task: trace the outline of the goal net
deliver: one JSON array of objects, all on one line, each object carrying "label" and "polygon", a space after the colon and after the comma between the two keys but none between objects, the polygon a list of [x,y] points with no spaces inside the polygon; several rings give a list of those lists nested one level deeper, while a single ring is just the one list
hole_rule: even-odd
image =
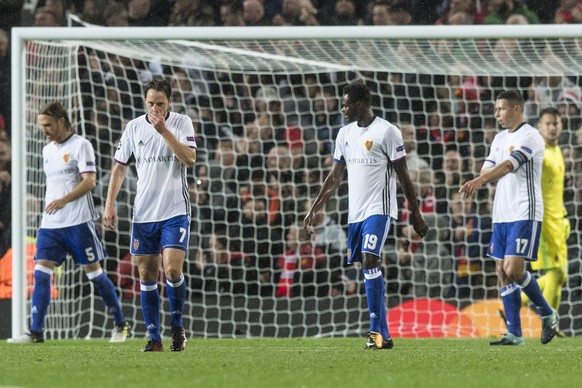
[{"label": "goal net", "polygon": [[[534,125],[540,110],[551,105],[561,110],[564,126],[560,142],[566,161],[565,203],[572,229],[568,242],[569,266],[560,309],[561,329],[570,336],[582,333],[582,309],[579,240],[581,165],[580,103],[582,78],[582,36],[568,26],[544,27],[544,38],[534,27],[472,27],[446,29],[435,27],[385,28],[141,29],[112,28],[14,29],[13,107],[15,294],[13,302],[13,332],[19,334],[29,325],[30,309],[26,290],[24,237],[35,238],[43,206],[44,184],[41,153],[47,139],[35,124],[37,112],[49,101],[59,100],[67,107],[78,133],[90,139],[96,151],[99,181],[93,196],[98,207],[104,205],[115,146],[127,121],[144,113],[143,85],[152,78],[163,77],[172,80],[172,110],[189,115],[195,127],[199,158],[188,178],[192,207],[190,246],[184,270],[188,286],[185,317],[187,335],[208,337],[297,336],[363,336],[370,327],[360,266],[346,264],[347,187],[344,182],[325,208],[326,217],[313,238],[302,231],[302,219],[330,169],[335,137],[344,120],[340,112],[342,86],[358,79],[372,88],[374,112],[402,128],[409,169],[431,232],[420,242],[410,232],[403,195],[399,195],[401,216],[392,229],[381,259],[386,280],[389,327],[393,336],[428,337],[471,337],[497,335],[505,330],[494,262],[485,256],[491,231],[490,205],[494,186],[483,189],[471,204],[455,195],[461,184],[479,171],[497,127],[494,116],[494,100],[499,91],[517,87],[527,99],[526,119]],[[52,299],[46,326],[48,338],[108,337],[113,324],[102,302],[78,267],[70,261],[56,273],[54,283],[59,295]],[[102,264],[116,285],[134,336],[144,336],[137,271],[129,256],[131,212],[137,178],[131,167],[117,201],[119,222],[116,232],[102,230],[109,258]],[[522,309],[525,336],[538,336],[541,323],[530,305]],[[162,275],[159,283],[164,304],[162,321],[170,319]]]}]

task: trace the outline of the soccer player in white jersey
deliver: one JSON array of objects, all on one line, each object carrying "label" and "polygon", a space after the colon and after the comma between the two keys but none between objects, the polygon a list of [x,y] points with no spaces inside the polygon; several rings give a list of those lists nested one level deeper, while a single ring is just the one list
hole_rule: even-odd
[{"label": "soccer player in white jersey", "polygon": [[51,279],[55,266],[60,266],[69,254],[83,269],[88,278],[95,286],[114,318],[115,325],[110,342],[124,342],[127,336],[129,327],[125,320],[113,283],[102,270],[100,263],[107,255],[95,226],[95,221],[98,217],[90,192],[96,186],[96,170],[94,150],[90,142],[74,132],[66,111],[60,103],[52,102],[45,106],[38,115],[38,122],[49,142],[43,149],[43,166],[46,177],[45,205],[40,228],[37,235],[34,274],[34,289],[32,297],[32,315],[30,333],[26,333],[21,337],[9,339],[9,343],[37,343],[44,342],[44,320],[50,303],[51,289]]},{"label": "soccer player in white jersey", "polygon": [[138,265],[141,292],[140,296],[143,315],[150,339],[143,351],[163,351],[160,329],[160,297],[157,284],[159,267],[163,264],[171,313],[172,337],[170,351],[183,351],[186,341],[182,318],[186,291],[186,286],[182,269],[188,247],[190,226],[190,202],[186,177],[187,167],[193,167],[196,159],[196,146],[193,124],[188,116],[169,111],[171,88],[169,82],[163,79],[154,79],[145,85],[145,102],[147,113],[129,122],[123,133],[114,156],[115,164],[112,170],[104,213],[104,225],[114,230],[117,222],[115,202],[123,182],[128,164],[135,160],[138,179],[133,215],[130,251]]},{"label": "soccer player in white jersey", "polygon": [[349,197],[348,228],[348,263],[361,262],[365,279],[365,287],[370,317],[370,331],[365,349],[389,349],[393,347],[393,341],[389,333],[386,314],[384,278],[380,266],[380,256],[393,220],[398,218],[396,194],[396,176],[410,205],[411,221],[415,231],[423,238],[429,230],[420,213],[416,194],[409,176],[405,158],[406,154],[400,130],[389,122],[375,115],[371,108],[371,95],[369,87],[361,82],[355,82],[344,87],[342,99],[342,112],[350,124],[341,128],[337,136],[332,168],[312,206],[304,219],[304,228],[311,233],[320,222],[320,211],[327,202],[343,180],[344,171],[347,165]]},{"label": "soccer player in white jersey", "polygon": [[490,153],[486,160],[478,177],[465,183],[459,191],[465,197],[474,197],[479,188],[486,183],[497,181],[492,213],[493,229],[488,255],[496,259],[496,271],[501,283],[500,293],[503,302],[508,329],[508,333],[499,340],[490,343],[490,345],[521,345],[525,344],[522,334],[520,317],[521,299],[520,287],[535,305],[542,320],[541,344],[547,344],[555,336],[558,324],[558,314],[546,301],[535,278],[526,270],[525,260],[536,261],[543,215],[543,204],[541,186],[541,176],[545,145],[544,140],[536,129],[524,122],[524,98],[518,90],[507,90],[498,95],[495,106],[495,117],[504,130],[497,134],[491,145]]}]

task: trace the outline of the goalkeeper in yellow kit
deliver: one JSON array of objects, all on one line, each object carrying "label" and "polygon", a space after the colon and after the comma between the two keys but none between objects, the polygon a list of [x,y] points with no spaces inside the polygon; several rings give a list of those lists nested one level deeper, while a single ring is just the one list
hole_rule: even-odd
[{"label": "goalkeeper in yellow kit", "polygon": [[[546,108],[541,111],[538,120],[538,129],[546,144],[542,170],[542,194],[544,206],[542,229],[538,253],[538,260],[531,263],[532,270],[543,271],[543,275],[537,279],[539,285],[545,298],[550,306],[558,311],[561,300],[562,288],[567,279],[568,262],[566,241],[570,232],[570,224],[567,218],[563,199],[565,166],[562,151],[557,144],[562,128],[561,118],[558,110],[554,108]],[[522,304],[527,305],[529,299],[522,291]]]}]

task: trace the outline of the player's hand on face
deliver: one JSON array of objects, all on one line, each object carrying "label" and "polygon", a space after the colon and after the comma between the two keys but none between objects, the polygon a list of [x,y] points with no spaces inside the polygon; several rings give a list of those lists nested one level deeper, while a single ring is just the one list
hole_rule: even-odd
[{"label": "player's hand on face", "polygon": [[161,133],[165,127],[165,119],[163,113],[160,108],[156,105],[154,105],[150,111],[148,113],[148,118],[150,122],[154,127],[157,131]]}]

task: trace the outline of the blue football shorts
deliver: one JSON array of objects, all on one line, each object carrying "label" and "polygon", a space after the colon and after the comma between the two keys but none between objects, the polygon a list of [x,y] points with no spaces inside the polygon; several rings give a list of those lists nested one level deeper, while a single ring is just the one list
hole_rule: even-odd
[{"label": "blue football shorts", "polygon": [[363,252],[371,253],[379,257],[382,250],[391,227],[392,222],[390,217],[386,215],[373,215],[360,222],[352,223],[348,224],[348,245],[347,249],[348,259],[348,264],[355,262],[360,262],[362,258],[361,256]]},{"label": "blue football shorts", "polygon": [[488,256],[500,260],[504,259],[505,257],[512,256],[522,257],[526,260],[536,262],[541,232],[541,222],[537,221],[525,220],[521,221],[502,223],[494,223],[492,236],[488,251]]},{"label": "blue football shorts", "polygon": [[41,228],[38,233],[36,244],[36,251],[35,260],[45,260],[55,262],[57,266],[61,265],[67,257],[69,253],[75,262],[81,265],[88,265],[100,261],[108,256],[101,241],[101,237],[96,229],[94,221],[88,221],[88,222],[73,226],[53,229]]},{"label": "blue football shorts", "polygon": [[146,223],[132,223],[132,241],[130,249],[130,253],[134,255],[149,255],[160,254],[165,248],[173,248],[182,250],[187,252],[190,232],[190,215],[179,215],[163,221]]}]

